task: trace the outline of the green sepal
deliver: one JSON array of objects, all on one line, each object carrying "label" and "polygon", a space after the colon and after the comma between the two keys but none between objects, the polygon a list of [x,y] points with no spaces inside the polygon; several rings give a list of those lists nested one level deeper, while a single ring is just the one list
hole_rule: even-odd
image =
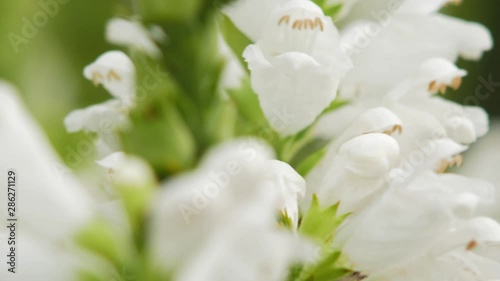
[{"label": "green sepal", "polygon": [[336,228],[342,223],[349,214],[345,214],[341,216],[337,216],[337,211],[340,203],[337,203],[326,208],[321,208],[316,194],[313,194],[312,202],[308,210],[302,220],[299,229],[299,233],[314,240],[324,248],[328,248],[333,240]]}]

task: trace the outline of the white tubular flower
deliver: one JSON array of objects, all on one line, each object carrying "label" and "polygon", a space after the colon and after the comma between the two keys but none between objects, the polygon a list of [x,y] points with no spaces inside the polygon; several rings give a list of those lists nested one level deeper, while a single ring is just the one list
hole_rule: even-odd
[{"label": "white tubular flower", "polygon": [[[133,47],[143,51],[153,57],[161,57],[161,52],[159,48],[153,40],[153,35],[143,26],[140,23],[119,18],[114,18],[107,22],[106,31],[106,38],[108,42],[121,46]],[[164,33],[161,37],[165,37]]]},{"label": "white tubular flower", "polygon": [[127,125],[128,119],[127,117],[129,108],[120,101],[118,100],[111,100],[103,103],[94,105],[87,108],[73,111],[66,117],[64,121],[67,131],[71,133],[80,131],[97,132],[106,129],[110,130],[114,126],[119,128]]},{"label": "white tubular flower", "polygon": [[98,57],[95,62],[84,68],[84,76],[96,85],[101,85],[108,90],[111,95],[116,98],[121,100],[127,104],[131,103],[134,97],[135,87],[135,68],[133,63],[127,55],[120,51],[109,51]]},{"label": "white tubular flower", "polygon": [[64,120],[67,131],[71,133],[80,131],[97,133],[98,137],[97,147],[101,155],[107,155],[120,149],[118,139],[116,135],[116,130],[128,126],[128,111],[134,106],[135,90],[135,68],[129,57],[122,52],[118,51],[111,51],[102,55],[93,63],[87,66],[84,70],[84,76],[96,85],[102,84],[110,93],[114,99],[82,109],[72,111]]},{"label": "white tubular flower", "polygon": [[283,135],[288,135],[296,133],[310,125],[327,106],[335,99],[340,79],[351,66],[350,62],[340,49],[338,32],[329,17],[325,16],[320,8],[312,2],[304,0],[289,1],[275,9],[271,14],[263,31],[256,44],[248,46],[243,55],[247,62],[251,73],[252,86],[257,94],[264,113],[273,128]]},{"label": "white tubular flower", "polygon": [[240,30],[249,38],[254,41],[256,41],[261,37],[269,18],[275,9],[289,0],[238,0],[225,7],[223,11]]},{"label": "white tubular flower", "polygon": [[137,188],[153,186],[155,177],[149,165],[141,158],[134,156],[127,155],[122,152],[115,152],[102,159],[95,162],[106,171],[109,180],[116,186],[124,188]]},{"label": "white tubular flower", "polygon": [[318,136],[329,138],[341,134],[352,121],[366,110],[375,106],[385,106],[397,115],[402,121],[407,129],[404,134],[395,137],[400,145],[403,158],[407,158],[417,151],[422,150],[423,146],[431,140],[443,138],[450,138],[459,143],[469,144],[474,142],[488,131],[488,118],[486,112],[481,107],[463,106],[431,94],[439,93],[444,94],[448,88],[458,89],[466,72],[458,68],[447,60],[439,58],[432,58],[421,64],[417,71],[401,82],[384,96],[366,96],[356,98],[348,105],[325,115],[318,121],[315,132]]},{"label": "white tubular flower", "polygon": [[[84,266],[81,262],[77,263],[78,251],[74,251],[70,237],[88,222],[92,215],[94,207],[88,195],[69,174],[65,174],[60,161],[51,147],[44,135],[23,107],[13,87],[0,81],[0,153],[2,157],[0,161],[0,170],[7,176],[7,172],[11,170],[16,174],[11,176],[16,181],[15,192],[16,200],[15,217],[11,217],[8,212],[6,196],[2,196],[0,202],[6,208],[1,208],[0,215],[3,219],[11,218],[17,218],[16,227],[16,245],[10,244],[17,247],[17,265],[15,274],[8,271],[5,263],[0,272],[0,279],[17,281],[32,280],[77,281],[77,267]],[[0,241],[1,245],[7,245],[7,238],[11,236],[9,228],[3,226],[0,230]],[[9,248],[2,246],[0,250],[0,254],[4,257],[10,254]],[[47,253],[51,253],[51,258],[47,258]]]},{"label": "white tubular flower", "polygon": [[299,215],[299,205],[304,198],[306,191],[306,182],[291,166],[284,162],[276,160],[271,160],[269,164],[268,177],[269,177],[268,182],[270,190],[278,188],[280,195],[278,196],[277,207],[286,213],[291,220],[296,229],[298,225]]},{"label": "white tubular flower", "polygon": [[[345,242],[344,251],[360,270],[369,276],[369,280],[425,280],[436,281],[446,279],[470,281],[475,280],[491,280],[498,275],[500,258],[497,254],[500,235],[500,225],[490,218],[472,217],[475,207],[473,202],[477,202],[491,195],[492,186],[484,182],[451,175],[438,175],[428,173],[408,186],[392,189],[371,205],[363,214],[353,217],[339,232],[339,241]],[[464,216],[464,209],[468,209],[467,216]]]},{"label": "white tubular flower", "polygon": [[340,201],[339,212],[344,213],[354,211],[359,208],[373,195],[378,193],[382,187],[386,186],[389,173],[398,163],[399,155],[399,147],[396,141],[389,135],[397,132],[401,133],[403,127],[399,119],[386,108],[374,108],[366,112],[355,120],[350,127],[343,132],[330,146],[326,155],[307,177],[308,191],[305,203],[306,207],[310,202],[313,192],[317,194],[319,199],[323,204],[330,205]]},{"label": "white tubular flower", "polygon": [[[223,145],[209,153],[198,170],[168,182],[158,199],[151,228],[153,236],[152,241],[154,258],[166,269],[174,271],[178,279],[184,281],[233,280],[242,273],[251,280],[280,280],[286,273],[290,263],[303,259],[307,249],[302,242],[294,238],[292,234],[279,230],[276,219],[280,208],[295,208],[298,195],[302,192],[303,183],[296,173],[282,163],[269,160],[272,155],[267,147],[256,141],[238,141]],[[263,250],[272,254],[262,255]],[[278,172],[272,176],[272,171]],[[256,235],[249,236],[248,232]]]},{"label": "white tubular flower", "polygon": [[[492,49],[492,37],[486,28],[476,23],[471,23],[432,12],[441,6],[445,1],[424,1],[408,0],[403,2],[400,9],[389,4],[396,1],[363,1],[354,7],[352,13],[354,18],[359,19],[350,22],[342,32],[342,40],[345,48],[352,56],[354,67],[342,82],[341,91],[345,98],[360,95],[383,95],[401,81],[417,70],[421,63],[428,59],[435,57],[441,57],[453,62],[460,58],[478,60],[485,51]],[[374,2],[373,7],[369,3]]]}]

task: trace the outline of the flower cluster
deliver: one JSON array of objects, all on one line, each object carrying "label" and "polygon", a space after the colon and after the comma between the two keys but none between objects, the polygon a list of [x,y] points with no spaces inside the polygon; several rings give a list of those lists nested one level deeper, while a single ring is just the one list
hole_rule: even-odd
[{"label": "flower cluster", "polygon": [[[106,29],[107,40],[128,50],[107,52],[83,70],[85,78],[109,91],[112,100],[71,112],[64,121],[67,131],[90,133],[97,140],[91,179],[71,174],[58,159],[45,138],[21,104],[13,87],[0,83],[0,129],[2,168],[17,167],[23,180],[20,243],[20,268],[14,279],[4,270],[0,271],[1,280],[76,280],[80,281],[129,280],[227,281],[232,280],[285,281],[382,280],[407,281],[492,281],[500,279],[500,223],[487,216],[485,210],[498,203],[492,183],[448,172],[448,168],[461,165],[466,148],[488,132],[488,116],[482,108],[462,105],[445,99],[444,95],[459,89],[467,72],[454,64],[459,58],[475,60],[492,47],[492,38],[483,26],[439,14],[440,7],[457,1],[439,0],[263,0],[210,1],[138,0],[142,17],[110,19]],[[7,238],[6,229],[0,231],[1,245]]]}]

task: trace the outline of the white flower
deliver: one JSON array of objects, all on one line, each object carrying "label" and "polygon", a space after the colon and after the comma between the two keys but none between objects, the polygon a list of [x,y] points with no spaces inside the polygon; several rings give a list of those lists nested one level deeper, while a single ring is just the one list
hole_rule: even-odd
[{"label": "white flower", "polygon": [[361,1],[352,10],[353,17],[358,20],[348,20],[349,24],[342,30],[342,40],[346,51],[351,53],[354,67],[342,82],[341,91],[344,97],[350,97],[358,95],[375,95],[384,94],[405,78],[416,71],[422,62],[430,58],[441,57],[453,62],[457,60],[459,56],[465,59],[479,59],[482,53],[492,48],[492,37],[486,28],[479,24],[467,22],[433,12],[447,1],[423,1],[413,0],[403,2],[399,11],[388,4],[396,1]]},{"label": "white flower", "polygon": [[[384,106],[392,111],[402,120],[406,129],[404,133],[395,137],[400,145],[403,157],[407,158],[416,151],[422,150],[424,145],[430,140],[442,138],[450,138],[459,143],[468,144],[475,142],[477,138],[483,136],[488,131],[488,120],[486,112],[481,107],[463,106],[431,94],[440,92],[444,94],[448,88],[459,89],[462,77],[467,73],[444,59],[434,58],[428,60],[421,64],[417,71],[404,80],[383,96],[369,96],[357,97],[349,104],[337,110],[328,113],[319,120],[315,130],[317,135],[324,138],[330,138],[338,135],[358,116],[368,109],[377,106]],[[344,120],[338,123],[337,120]]]},{"label": "white flower", "polygon": [[[310,125],[325,108],[335,99],[339,82],[351,65],[350,61],[340,49],[339,37],[338,32],[330,18],[324,15],[322,10],[311,1],[303,0],[286,1],[281,5],[271,5],[273,9],[270,13],[266,6],[260,7],[268,17],[264,19],[265,24],[257,35],[257,43],[247,47],[243,54],[250,70],[252,87],[259,97],[260,104],[265,115],[273,128],[283,135],[288,135],[296,133]],[[234,21],[244,20],[233,14],[229,14]],[[251,3],[244,2],[239,9],[242,9]],[[238,9],[234,6],[233,11]]]},{"label": "white flower", "polygon": [[84,76],[96,85],[102,84],[110,93],[114,99],[82,109],[72,111],[65,119],[64,123],[68,132],[76,132],[80,131],[97,133],[98,138],[97,147],[102,155],[107,155],[118,150],[120,146],[116,132],[117,129],[123,128],[128,125],[128,113],[134,105],[135,91],[135,68],[129,57],[122,52],[118,51],[111,51],[102,55],[93,63],[87,66],[84,70]]},{"label": "white flower", "polygon": [[[500,141],[500,124],[497,118],[492,121],[490,132],[485,137],[481,139],[466,152],[464,156],[467,160],[458,172],[461,174],[471,177],[481,178],[492,182],[496,187],[496,194],[495,199],[500,201],[500,175],[495,167],[500,167],[500,150],[498,150],[498,144]],[[500,221],[500,204],[497,204],[485,210],[481,210],[481,214],[490,216]]]},{"label": "white flower", "polygon": [[[475,217],[476,210],[481,204],[493,204],[492,196],[494,189],[492,185],[484,181],[451,174],[436,174],[433,170],[455,159],[454,155],[462,152],[465,148],[446,139],[436,141],[435,148],[431,157],[404,175],[399,168],[394,170],[386,181],[384,192],[365,203],[365,207],[349,217],[337,234],[337,241],[356,268],[369,276],[369,280],[393,280],[408,281],[426,280],[435,281],[456,277],[460,280],[488,280],[496,276],[486,269],[491,263],[498,264],[499,258],[492,254],[500,240],[500,226],[492,220]],[[478,245],[489,249],[472,253]]]},{"label": "white flower", "polygon": [[[339,213],[345,213],[354,211],[361,207],[374,195],[380,192],[382,188],[386,186],[389,173],[398,163],[399,155],[399,147],[396,141],[388,135],[403,130],[400,120],[385,108],[376,108],[367,111],[353,122],[351,126],[347,129],[330,144],[327,154],[313,169],[307,177],[308,191],[305,204],[309,204],[313,193],[317,194],[321,204],[330,205],[340,202]],[[387,134],[379,134],[383,132]]]},{"label": "white flower", "polygon": [[[78,256],[70,237],[88,222],[92,215],[94,207],[89,196],[71,175],[67,174],[58,158],[42,132],[23,107],[13,87],[0,81],[0,153],[2,157],[0,161],[0,168],[7,178],[7,171],[11,170],[15,171],[16,184],[15,188],[16,204],[15,209],[17,221],[17,234],[16,239],[17,259],[16,274],[8,272],[6,263],[0,272],[0,280],[58,280],[62,281],[77,280],[77,270],[81,269],[85,264],[77,260]],[[7,239],[10,235],[10,230],[4,225],[0,230],[0,241],[1,245],[7,245]],[[6,197],[2,196],[0,202],[6,208],[1,208],[0,215],[3,219],[12,218],[8,213]],[[9,253],[10,248],[2,246],[0,253],[5,258]],[[51,257],[47,258],[49,252]]]},{"label": "white flower", "polygon": [[[119,18],[113,18],[107,23],[106,30],[106,39],[111,43],[122,46],[131,46],[143,51],[153,57],[161,57],[161,52],[159,48],[153,40],[154,35],[138,22],[131,21]],[[159,32],[159,38],[165,40],[166,36],[161,29],[156,28],[155,30]]]},{"label": "white flower", "polygon": [[[472,217],[478,201],[486,200],[491,194],[492,186],[482,181],[470,179],[454,175],[437,175],[428,171],[405,187],[392,188],[371,203],[365,210],[349,219],[338,233],[338,239],[344,252],[355,265],[357,269],[368,275],[370,280],[422,280],[437,281],[457,277],[457,280],[489,280],[498,275],[500,257],[492,255],[488,256],[484,252],[496,253],[494,246],[500,242],[500,227],[497,222],[487,218]],[[491,263],[495,264],[496,272],[492,274],[486,269]]]},{"label": "white flower", "polygon": [[271,15],[277,7],[287,2],[289,0],[239,0],[226,6],[223,11],[242,32],[252,40],[255,41],[260,38]]},{"label": "white flower", "polygon": [[155,185],[152,181],[155,177],[148,164],[141,158],[134,156],[127,155],[122,152],[115,152],[96,162],[100,166],[105,169],[111,182],[117,186],[135,188]]},{"label": "white flower", "polygon": [[116,98],[121,100],[127,104],[132,102],[135,93],[135,68],[133,63],[127,55],[120,51],[109,51],[98,57],[96,61],[84,68],[84,76],[96,85],[101,85],[108,90],[111,95]]},{"label": "white flower", "polygon": [[[196,171],[167,182],[157,202],[151,229],[153,234],[151,238],[155,259],[167,270],[174,270],[178,279],[183,281],[222,280],[231,280],[245,278],[249,280],[282,280],[292,262],[303,259],[304,252],[308,247],[301,241],[277,227],[277,218],[280,207],[295,211],[297,195],[303,193],[303,180],[285,164],[270,160],[271,154],[268,148],[257,142],[241,140],[220,146],[209,153]],[[278,173],[273,175],[271,171],[277,169]]]}]

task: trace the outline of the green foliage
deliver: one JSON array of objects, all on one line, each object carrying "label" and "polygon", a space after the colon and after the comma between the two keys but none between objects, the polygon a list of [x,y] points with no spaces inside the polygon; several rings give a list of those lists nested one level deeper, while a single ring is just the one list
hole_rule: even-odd
[{"label": "green foliage", "polygon": [[[243,52],[247,46],[253,42],[248,38],[240,31],[236,27],[230,19],[226,15],[221,15],[221,18],[219,22],[219,28],[225,40],[232,50],[233,52],[240,61],[243,66],[246,66],[246,63],[242,56]],[[247,68],[244,69],[248,72]]]},{"label": "green foliage", "polygon": [[175,0],[147,0],[143,1],[140,1],[142,14],[146,20],[151,21],[187,21],[195,17],[201,8],[202,0],[181,0],[183,1]]},{"label": "green foliage", "polygon": [[75,240],[80,245],[96,254],[100,255],[102,257],[118,268],[122,267],[126,260],[128,246],[126,242],[114,233],[112,228],[104,221],[100,219],[96,219],[77,234]]},{"label": "green foliage", "polygon": [[334,21],[344,6],[343,3],[340,3],[332,5],[327,3],[326,4],[327,0],[313,0],[313,2],[323,9],[323,11],[326,16],[330,16]]},{"label": "green foliage", "polygon": [[296,268],[292,269],[293,275],[288,279],[295,281],[333,281],[345,276],[352,271],[343,266],[342,256],[340,251],[332,247],[335,231],[340,224],[344,221],[348,214],[340,216],[337,215],[338,203],[326,208],[322,208],[316,195],[313,195],[313,199],[309,209],[302,219],[298,230],[299,234],[312,239],[319,245],[319,257],[314,261],[308,264],[301,266],[300,270]]},{"label": "green foliage", "polygon": [[327,248],[333,240],[336,228],[344,221],[348,214],[337,216],[337,213],[339,202],[326,208],[321,208],[317,197],[314,193],[312,202],[307,212],[302,219],[299,229],[299,233],[314,240],[325,248]]}]

